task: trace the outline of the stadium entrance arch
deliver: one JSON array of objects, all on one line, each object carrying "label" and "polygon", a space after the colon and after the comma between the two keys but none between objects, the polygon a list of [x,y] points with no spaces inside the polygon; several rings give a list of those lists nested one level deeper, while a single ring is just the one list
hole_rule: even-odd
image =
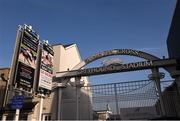
[{"label": "stadium entrance arch", "polygon": [[[114,73],[127,72],[140,70],[151,69],[152,73],[152,74],[149,75],[149,79],[156,82],[155,83],[159,94],[159,99],[160,103],[162,116],[165,116],[166,114],[162,97],[160,82],[160,78],[161,80],[164,76],[162,72],[161,74],[159,71],[159,68],[163,68],[173,76],[177,74],[175,73],[174,75],[175,69],[175,68],[177,65],[177,60],[173,59],[161,59],[155,56],[145,52],[136,50],[128,49],[114,49],[112,50],[104,51],[91,56],[87,58],[75,66],[72,70],[68,71],[61,72],[57,72],[56,75],[55,79],[56,81],[61,83],[61,85],[65,85],[69,82],[71,78],[75,78],[75,82],[77,89],[82,87],[80,83],[80,81],[81,77],[86,76],[90,76],[104,74]],[[132,63],[127,63],[118,65],[114,65],[98,67],[88,68],[84,69],[85,66],[90,63],[101,58],[109,56],[113,56],[114,55],[125,55],[139,57],[143,59],[145,59],[145,61],[143,61]],[[78,104],[77,102],[77,120],[78,118],[78,111],[79,113]],[[119,113],[118,109],[116,109],[117,111],[117,113]]]},{"label": "stadium entrance arch", "polygon": [[[175,59],[161,59],[155,56],[142,51],[135,50],[129,49],[114,49],[112,50],[104,51],[91,56],[87,58],[78,64],[70,71],[59,72],[56,74],[56,78],[60,79],[65,78],[77,77],[86,76],[90,76],[95,75],[112,73],[121,72],[133,71],[147,69],[155,69],[156,67],[156,70],[161,67],[162,67],[171,74],[172,74],[174,69],[173,70],[172,66],[175,66],[177,63]],[[84,67],[88,64],[101,58],[109,56],[113,56],[114,55],[125,55],[139,57],[144,59],[147,61],[143,61],[134,63],[130,63],[119,65],[114,66],[114,65],[106,67],[98,67],[85,69],[81,69]]]}]

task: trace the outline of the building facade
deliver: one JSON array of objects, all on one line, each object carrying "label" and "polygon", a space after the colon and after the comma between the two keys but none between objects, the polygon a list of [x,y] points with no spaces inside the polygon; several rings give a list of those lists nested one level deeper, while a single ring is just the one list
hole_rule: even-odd
[{"label": "building facade", "polygon": [[[43,113],[44,117],[48,115],[51,116],[51,119],[65,120],[69,120],[78,119],[85,120],[92,119],[91,95],[89,91],[87,91],[82,88],[79,89],[79,93],[77,96],[77,90],[75,82],[75,79],[73,78],[64,86],[57,86],[63,84],[63,80],[56,80],[54,83],[53,89],[52,93],[49,98],[46,98],[44,102],[44,107],[47,105],[51,104],[52,106],[44,108]],[[71,44],[69,45],[55,45],[53,46],[54,54],[54,75],[58,72],[65,71],[69,71],[79,63],[81,62],[81,57],[78,49],[76,44]],[[83,87],[89,85],[89,81],[88,77],[83,77],[80,79]]]},{"label": "building facade", "polygon": [[10,69],[8,68],[1,68],[0,71],[0,118],[1,118],[3,111],[4,113],[4,108],[6,101],[6,97],[8,86],[8,81]]},{"label": "building facade", "polygon": [[174,12],[174,13],[171,24],[167,40],[167,45],[168,49],[169,57],[172,58],[180,59],[180,51],[179,47],[180,43],[180,33],[179,35],[180,27],[180,21],[179,23],[180,19],[180,1],[178,0],[177,1],[176,6]]}]

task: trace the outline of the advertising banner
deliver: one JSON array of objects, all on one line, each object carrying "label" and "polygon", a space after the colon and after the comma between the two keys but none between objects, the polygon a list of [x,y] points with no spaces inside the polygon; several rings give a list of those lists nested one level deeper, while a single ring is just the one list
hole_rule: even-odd
[{"label": "advertising banner", "polygon": [[19,57],[19,61],[25,64],[26,64],[31,67],[35,69],[37,64],[37,53],[39,41],[29,33],[26,31],[25,30],[21,43]]},{"label": "advertising banner", "polygon": [[30,90],[33,86],[33,84],[35,76],[35,70],[37,66],[37,57],[39,41],[38,37],[31,31],[29,31],[26,29],[24,29],[22,35],[19,48],[19,53],[17,55],[18,58],[17,65],[16,73],[15,78],[15,83],[17,84],[17,88],[22,88],[26,90]]},{"label": "advertising banner", "polygon": [[18,86],[19,88],[19,86],[21,87],[30,88],[28,89],[32,88],[34,77],[35,71],[36,70],[31,67],[27,65],[22,63],[23,62],[19,62],[17,72],[16,78],[16,82]]},{"label": "advertising banner", "polygon": [[54,53],[52,47],[47,44],[43,44],[42,54],[41,59],[40,74],[39,81],[39,89],[42,89],[51,90],[52,86],[53,69],[53,59]]}]

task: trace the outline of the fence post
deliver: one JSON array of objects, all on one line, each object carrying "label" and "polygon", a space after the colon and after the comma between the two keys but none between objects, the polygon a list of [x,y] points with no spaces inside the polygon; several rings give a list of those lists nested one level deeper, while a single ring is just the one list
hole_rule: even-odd
[{"label": "fence post", "polygon": [[79,120],[80,116],[79,118],[79,110],[80,112],[79,108],[80,94],[81,85],[80,82],[81,77],[75,77],[76,91],[76,120]]},{"label": "fence post", "polygon": [[116,82],[114,85],[115,98],[116,106],[116,112],[119,116],[119,111],[118,98],[117,91]]},{"label": "fence post", "polygon": [[156,86],[159,96],[160,105],[162,114],[162,116],[166,116],[166,112],[164,103],[162,94],[161,89],[160,81],[161,77],[161,73],[160,75],[158,68],[153,68],[152,71],[152,73],[150,77],[149,76],[150,79],[155,81]]}]

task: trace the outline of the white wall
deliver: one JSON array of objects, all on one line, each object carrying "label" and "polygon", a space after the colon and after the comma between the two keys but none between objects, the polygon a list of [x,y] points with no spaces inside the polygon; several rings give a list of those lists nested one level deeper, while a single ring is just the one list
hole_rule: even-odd
[{"label": "white wall", "polygon": [[[73,44],[65,48],[63,45],[57,45],[53,46],[54,52],[54,76],[56,72],[67,71],[68,69],[70,70],[79,63],[81,62],[81,58],[76,44]],[[63,117],[63,119],[76,119],[76,112],[75,112],[72,111],[76,111],[76,98],[75,87],[68,86],[67,88],[63,88],[62,91],[62,96],[61,103],[62,101],[61,108],[61,117]],[[59,92],[55,89],[54,91],[53,89],[51,96],[48,98],[44,100],[44,108],[43,113],[48,114],[48,113],[52,115],[52,119],[56,120],[57,118],[58,103],[60,102],[58,99]],[[80,100],[80,107],[79,105],[80,111],[80,119],[90,119],[92,118],[91,113],[91,93],[81,90],[80,95],[81,95]],[[86,85],[90,82],[89,81],[87,77],[80,78],[85,82],[85,86]],[[70,114],[69,110],[70,111],[73,112],[72,115],[70,115]],[[69,101],[71,102],[67,102],[67,100]]]}]

